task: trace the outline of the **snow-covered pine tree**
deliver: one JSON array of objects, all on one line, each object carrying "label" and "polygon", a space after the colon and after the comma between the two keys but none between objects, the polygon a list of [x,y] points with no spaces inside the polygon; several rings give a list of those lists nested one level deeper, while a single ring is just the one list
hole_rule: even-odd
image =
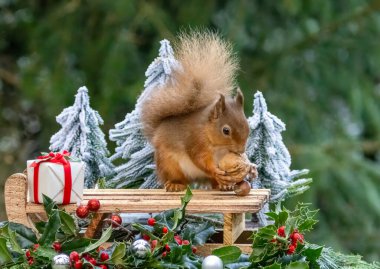
[{"label": "snow-covered pine tree", "polygon": [[[309,170],[290,170],[291,158],[289,153],[282,140],[281,132],[285,131],[285,125],[280,119],[273,115],[268,111],[266,102],[261,92],[257,92],[254,96],[254,106],[253,115],[248,120],[250,128],[250,134],[248,139],[246,152],[249,160],[257,165],[258,174],[258,178],[253,181],[252,188],[267,188],[271,189],[271,196],[270,203],[276,203],[287,198],[301,193],[308,189],[312,179],[308,178],[295,179],[301,176],[307,174]],[[266,219],[264,213],[268,211],[268,206],[258,214],[259,219],[262,225],[266,225]]]},{"label": "snow-covered pine tree", "polygon": [[125,162],[115,168],[116,175],[107,183],[112,187],[119,188],[137,187],[144,188],[159,188],[161,186],[156,177],[154,161],[154,150],[142,133],[142,125],[140,121],[140,110],[139,105],[143,99],[147,97],[151,91],[166,84],[170,78],[172,71],[180,66],[174,55],[173,50],[168,40],[162,40],[160,43],[159,55],[149,66],[145,74],[147,78],[144,85],[144,90],[138,99],[134,110],[130,113],[128,113],[123,121],[115,125],[115,129],[111,129],[109,133],[110,140],[115,141],[117,145],[115,152],[110,158],[112,162],[121,158]]},{"label": "snow-covered pine tree", "polygon": [[85,87],[80,87],[76,95],[74,104],[64,109],[56,118],[57,122],[63,127],[58,132],[51,137],[50,142],[50,150],[57,151],[67,150],[74,156],[79,158],[86,163],[85,174],[85,188],[93,188],[100,178],[111,176],[114,172],[114,167],[108,158],[109,152],[107,149],[107,144],[104,138],[104,134],[98,125],[103,125],[103,121],[99,113],[91,108],[89,102],[88,89]]}]

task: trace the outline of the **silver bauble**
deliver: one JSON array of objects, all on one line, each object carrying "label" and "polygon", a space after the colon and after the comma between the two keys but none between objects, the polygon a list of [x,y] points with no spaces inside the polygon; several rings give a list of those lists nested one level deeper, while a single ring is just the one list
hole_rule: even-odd
[{"label": "silver bauble", "polygon": [[202,269],[222,269],[224,268],[222,260],[218,257],[214,255],[210,255],[205,258],[202,263]]},{"label": "silver bauble", "polygon": [[70,259],[68,255],[64,254],[59,254],[55,256],[54,255],[52,262],[52,269],[66,269],[70,268]]},{"label": "silver bauble", "polygon": [[150,253],[151,251],[151,247],[149,243],[145,240],[141,239],[137,239],[139,240],[134,241],[131,247],[133,255],[138,258],[143,259],[147,257]]}]

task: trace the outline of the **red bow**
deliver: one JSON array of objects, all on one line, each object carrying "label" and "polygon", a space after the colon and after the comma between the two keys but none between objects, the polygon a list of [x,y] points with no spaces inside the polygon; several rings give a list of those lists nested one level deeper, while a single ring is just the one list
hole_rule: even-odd
[{"label": "red bow", "polygon": [[58,152],[57,153],[51,152],[45,155],[37,157],[37,160],[33,162],[30,166],[34,168],[34,202],[39,203],[38,193],[39,171],[39,167],[41,163],[45,162],[49,162],[53,163],[62,164],[64,169],[64,184],[63,203],[61,204],[66,204],[70,203],[72,186],[71,168],[70,163],[65,157],[69,157],[70,155],[69,151],[64,150],[62,153]]}]

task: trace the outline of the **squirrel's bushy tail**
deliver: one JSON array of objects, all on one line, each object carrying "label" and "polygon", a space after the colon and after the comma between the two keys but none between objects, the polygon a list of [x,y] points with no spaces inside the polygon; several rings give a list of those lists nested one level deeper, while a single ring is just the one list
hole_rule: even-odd
[{"label": "squirrel's bushy tail", "polygon": [[230,44],[222,40],[216,33],[206,32],[195,32],[181,34],[175,44],[175,56],[181,66],[174,71],[170,80],[165,85],[151,91],[149,95],[141,104],[141,119],[144,127],[144,131],[148,138],[152,137],[154,131],[165,118],[191,113],[211,104],[218,98],[220,94],[229,95],[235,86],[235,77],[238,65]]}]

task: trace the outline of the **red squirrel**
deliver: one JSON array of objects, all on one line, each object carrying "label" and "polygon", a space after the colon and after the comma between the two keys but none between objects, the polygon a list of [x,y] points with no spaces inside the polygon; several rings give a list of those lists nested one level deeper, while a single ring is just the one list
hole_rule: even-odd
[{"label": "red squirrel", "polygon": [[244,100],[242,92],[238,89],[235,96],[231,97],[232,92],[235,88],[235,78],[238,66],[230,44],[222,40],[217,34],[211,33],[191,32],[180,36],[175,46],[175,55],[181,66],[173,71],[172,78],[166,85],[153,90],[147,98],[141,103],[141,118],[144,133],[155,149],[155,159],[158,177],[164,184],[167,191],[183,191],[189,183],[200,178],[206,178],[210,180],[214,188],[218,187],[222,190],[230,190],[235,182],[232,177],[218,167],[218,162],[227,154],[231,152],[243,155],[249,132],[249,126],[243,110]]}]

